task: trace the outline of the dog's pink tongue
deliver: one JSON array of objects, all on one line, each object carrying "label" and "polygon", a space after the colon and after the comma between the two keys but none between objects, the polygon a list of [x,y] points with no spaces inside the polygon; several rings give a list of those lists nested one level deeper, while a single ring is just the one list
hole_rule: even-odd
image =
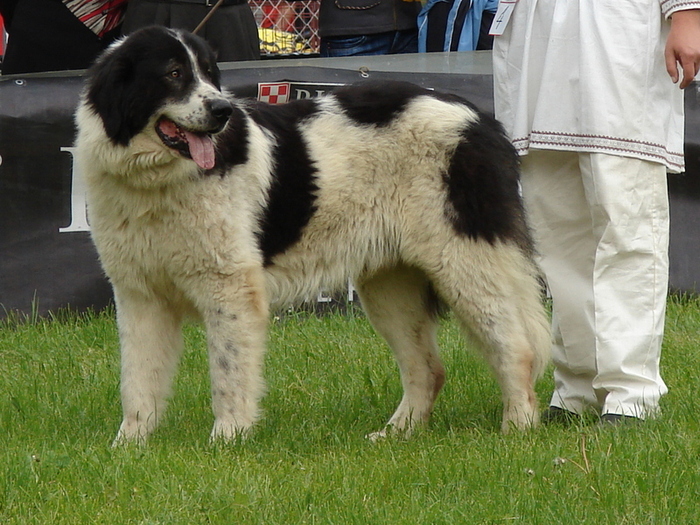
[{"label": "dog's pink tongue", "polygon": [[210,136],[204,135],[197,135],[187,131],[185,133],[189,146],[190,154],[195,163],[200,167],[204,169],[212,169],[215,165],[215,155],[213,142]]}]

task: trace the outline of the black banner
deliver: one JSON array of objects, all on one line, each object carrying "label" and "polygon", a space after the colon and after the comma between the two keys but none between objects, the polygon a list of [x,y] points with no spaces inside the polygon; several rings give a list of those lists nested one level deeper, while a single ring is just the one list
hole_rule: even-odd
[{"label": "black banner", "polygon": [[[12,311],[41,314],[67,307],[76,309],[101,308],[111,302],[111,290],[101,271],[90,237],[81,178],[73,163],[74,112],[82,85],[82,73],[75,72],[17,77],[0,77],[0,318]],[[453,53],[420,55],[391,59],[387,57],[366,57],[350,59],[304,59],[222,65],[223,84],[238,96],[255,97],[277,103],[320,95],[336,86],[372,78],[398,78],[465,97],[486,111],[492,112],[492,78],[485,64],[491,63],[488,54]],[[700,110],[699,89],[694,84],[685,96],[688,113],[686,152],[688,175],[671,177],[672,215],[671,284],[676,289],[693,292],[700,281],[700,250],[695,233],[700,230]]]}]

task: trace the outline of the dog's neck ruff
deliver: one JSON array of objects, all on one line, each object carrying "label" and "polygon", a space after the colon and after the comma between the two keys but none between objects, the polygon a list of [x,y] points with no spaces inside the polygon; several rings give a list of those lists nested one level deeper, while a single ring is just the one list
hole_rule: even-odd
[{"label": "dog's neck ruff", "polygon": [[194,162],[173,149],[166,147],[155,132],[155,121],[140,133],[134,136],[126,146],[115,144],[107,136],[101,118],[86,103],[82,103],[76,115],[81,123],[77,139],[78,149],[78,161],[83,168],[84,176],[92,182],[98,182],[106,177],[135,189],[155,189],[178,184],[198,178],[203,172]]}]

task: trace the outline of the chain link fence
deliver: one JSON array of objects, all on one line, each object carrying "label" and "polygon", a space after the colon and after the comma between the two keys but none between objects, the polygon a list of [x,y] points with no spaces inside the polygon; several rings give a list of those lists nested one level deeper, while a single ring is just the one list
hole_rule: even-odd
[{"label": "chain link fence", "polygon": [[264,57],[275,57],[319,54],[320,39],[318,33],[318,14],[321,0],[250,0],[249,3],[254,13],[259,30],[261,54]]}]

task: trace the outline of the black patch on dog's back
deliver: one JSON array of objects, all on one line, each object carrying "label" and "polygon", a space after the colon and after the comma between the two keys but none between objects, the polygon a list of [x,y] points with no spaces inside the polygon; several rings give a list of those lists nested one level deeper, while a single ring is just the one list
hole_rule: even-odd
[{"label": "black patch on dog's back", "polygon": [[273,179],[266,208],[261,219],[259,235],[259,242],[266,266],[270,265],[275,255],[283,252],[300,239],[303,230],[316,210],[315,204],[317,187],[314,176],[317,170],[310,158],[307,146],[300,132],[299,125],[319,111],[318,102],[313,100],[305,100],[288,103],[282,106],[272,106],[265,104],[256,104],[250,114],[254,121],[274,134],[276,141],[273,153],[274,168]]},{"label": "black patch on dog's back", "polygon": [[348,117],[360,124],[369,125],[386,126],[398,115],[400,114],[411,100],[422,95],[430,95],[430,91],[410,83],[395,81],[374,81],[337,89],[333,93]]},{"label": "black patch on dog's back", "polygon": [[506,136],[500,124],[494,119],[482,113],[472,104],[456,95],[431,91],[409,83],[392,81],[366,82],[333,91],[346,115],[359,124],[385,126],[391,123],[406,107],[414,99],[420,96],[428,96],[447,103],[465,105],[479,114],[479,120],[462,133],[462,138],[454,153],[448,170],[443,176],[447,187],[449,207],[446,212],[457,232],[474,239],[481,238],[491,243],[500,240],[515,242],[524,250],[531,253],[532,245],[519,192],[519,162],[517,153]]},{"label": "black patch on dog's back", "polygon": [[498,240],[514,242],[527,253],[531,253],[533,249],[519,192],[519,157],[497,120],[480,113],[480,120],[463,131],[462,138],[453,155],[448,170],[444,175],[450,208],[445,211],[457,232],[473,239],[483,239],[492,244]]}]

